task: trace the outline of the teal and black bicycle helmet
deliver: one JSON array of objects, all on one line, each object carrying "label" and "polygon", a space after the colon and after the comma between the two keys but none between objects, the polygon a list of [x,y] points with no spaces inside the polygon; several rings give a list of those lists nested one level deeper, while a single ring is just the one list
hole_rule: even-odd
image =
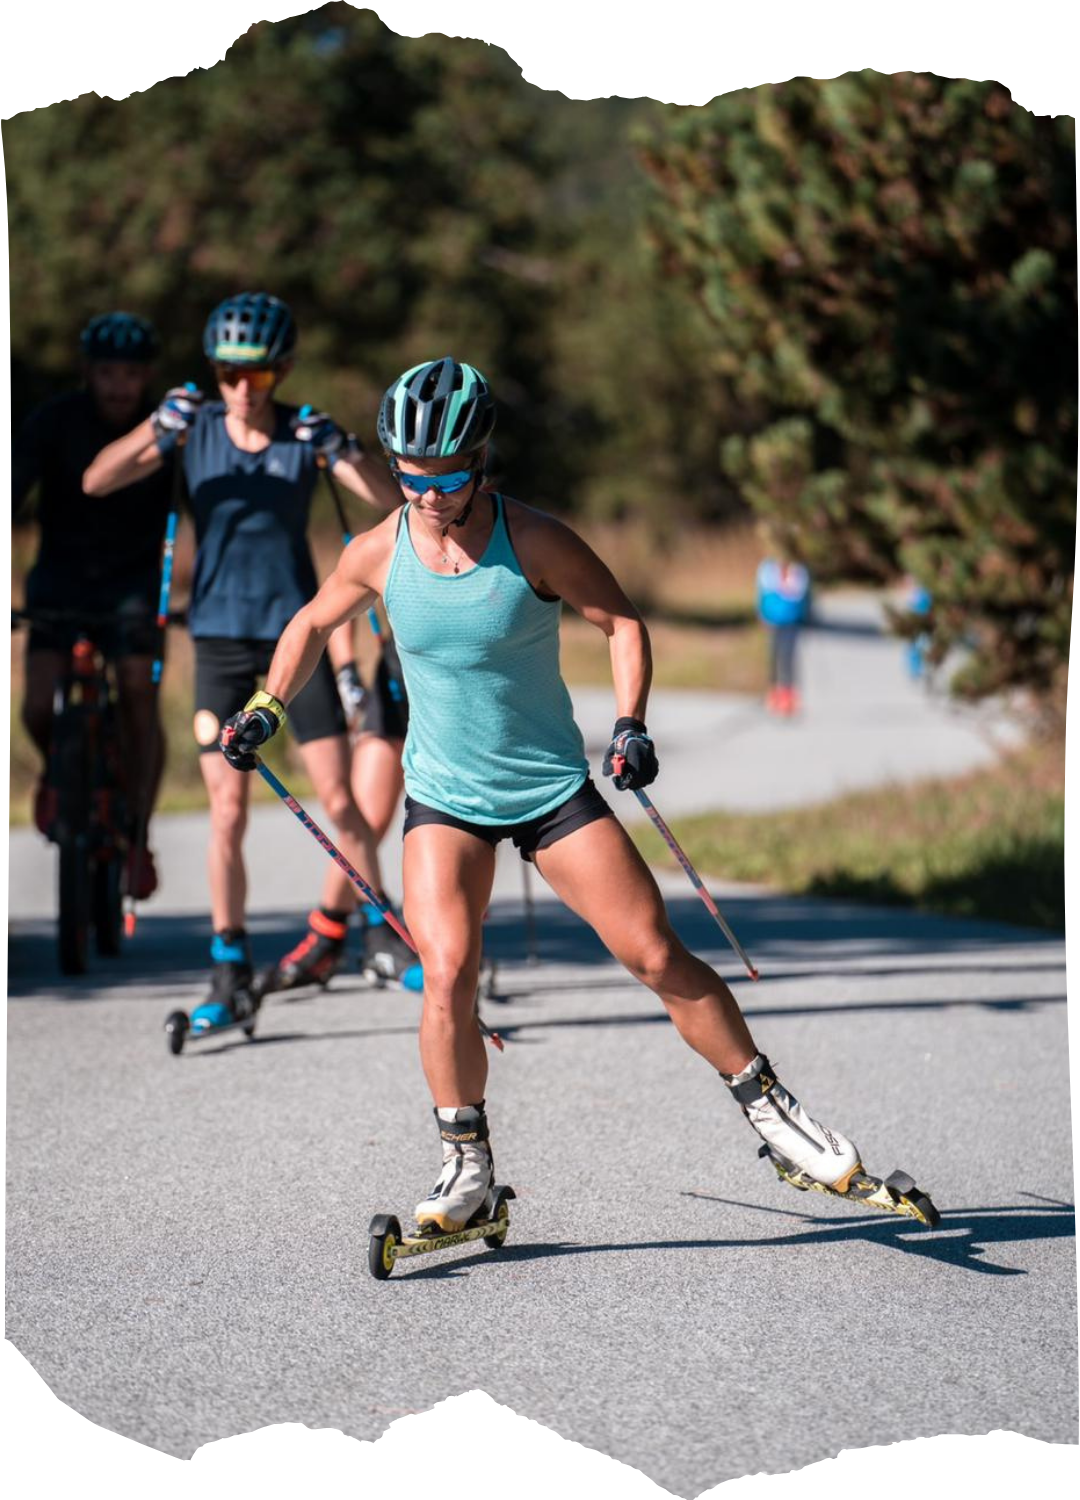
[{"label": "teal and black bicycle helmet", "polygon": [[398,378],[384,394],[378,415],[377,434],[387,453],[410,458],[439,458],[472,453],[485,445],[495,425],[496,409],[487,381],[476,368],[447,357],[413,367]]},{"label": "teal and black bicycle helmet", "polygon": [[91,319],[80,334],[80,347],[84,358],[93,361],[119,361],[148,364],[154,360],[160,351],[160,341],[156,329],[149,321],[127,312],[117,311],[99,315]]},{"label": "teal and black bicycle helmet", "polygon": [[209,316],[203,335],[204,352],[209,361],[235,365],[267,366],[276,364],[292,354],[297,344],[297,330],[289,307],[280,299],[265,293],[241,293],[220,303]]}]

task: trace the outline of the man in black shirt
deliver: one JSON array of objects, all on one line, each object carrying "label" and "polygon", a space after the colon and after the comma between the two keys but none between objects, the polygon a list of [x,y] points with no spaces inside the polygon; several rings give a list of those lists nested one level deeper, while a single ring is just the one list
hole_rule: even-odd
[{"label": "man in black shirt", "polygon": [[[160,342],[152,324],[118,311],[94,318],[80,335],[86,386],[43,403],[25,421],[13,445],[13,516],[17,519],[37,486],[36,518],[40,529],[39,551],[26,585],[26,607],[116,614],[116,626],[94,636],[115,663],[123,737],[136,784],[129,789],[133,815],[145,791],[142,777],[151,765],[151,808],[162,772],[164,743],[151,678],[157,647],[156,619],[164,529],[170,503],[171,465],[109,497],[106,504],[83,493],[82,474],[99,451],[154,409],[148,395]],[[58,629],[33,627],[28,641],[23,722],[44,759],[48,756],[54,690],[70,653],[71,637]],[[157,885],[152,858],[146,849],[132,851],[132,893],[143,900]],[[41,786],[35,797],[35,823],[47,834],[54,812]]]}]

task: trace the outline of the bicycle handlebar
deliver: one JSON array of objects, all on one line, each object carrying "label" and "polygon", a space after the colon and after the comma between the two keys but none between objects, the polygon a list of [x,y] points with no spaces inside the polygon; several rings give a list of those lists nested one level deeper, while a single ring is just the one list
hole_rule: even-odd
[{"label": "bicycle handlebar", "polygon": [[[70,625],[88,629],[97,629],[123,625],[156,623],[156,617],[151,615],[147,620],[136,619],[118,612],[105,612],[74,609],[31,608],[11,609],[11,623],[12,629],[21,624],[36,625]],[[187,625],[187,611],[171,611],[166,618],[166,624],[176,626]]]}]

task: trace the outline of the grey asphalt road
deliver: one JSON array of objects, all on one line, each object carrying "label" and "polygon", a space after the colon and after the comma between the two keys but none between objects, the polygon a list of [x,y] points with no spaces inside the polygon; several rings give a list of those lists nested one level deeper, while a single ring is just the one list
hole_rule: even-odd
[{"label": "grey asphalt road", "polygon": [[[415,1263],[379,1285],[366,1272],[366,1221],[378,1209],[406,1214],[433,1179],[439,1154],[415,1052],[416,999],[343,976],[323,996],[267,1002],[253,1043],[225,1036],[168,1057],[160,1027],[166,1011],[200,997],[205,959],[199,819],[163,819],[157,836],[169,884],[141,920],[137,950],[63,985],[55,977],[48,906],[30,909],[48,857],[28,834],[12,839],[8,1052],[7,1334],[58,1394],[91,1420],[174,1454],[273,1422],[300,1421],[372,1439],[396,1416],[474,1387],[562,1434],[637,1467],[675,1494],[689,1496],[734,1475],[796,1468],[844,1449],[925,1435],[1010,1429],[1056,1443],[1076,1441],[1076,1288],[1063,942],[1037,933],[718,887],[725,913],[764,973],[750,986],[686,884],[664,875],[679,931],[726,974],[781,1075],[817,1114],[853,1135],[872,1171],[905,1167],[933,1194],[944,1216],[936,1232],[781,1185],[755,1155],[756,1140],[710,1069],[686,1051],[654,1000],[611,965],[587,930],[536,889],[541,963],[525,963],[518,864],[504,857],[487,935],[501,996],[484,1013],[508,1037],[487,1091],[500,1176],[518,1190],[509,1240],[501,1252],[468,1249]],[[321,858],[285,813],[269,808],[256,822],[256,957],[270,960],[294,935]],[[785,736],[794,766],[814,708],[803,725],[756,724],[745,735]],[[834,630],[826,643],[862,651],[871,637]],[[669,762],[655,797],[674,811],[676,785]],[[266,879],[268,850],[288,874]],[[886,738],[902,752],[903,721]]]}]

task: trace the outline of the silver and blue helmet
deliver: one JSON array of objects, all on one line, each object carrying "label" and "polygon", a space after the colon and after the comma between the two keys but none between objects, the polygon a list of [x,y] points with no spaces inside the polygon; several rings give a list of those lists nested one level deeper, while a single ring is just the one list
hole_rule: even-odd
[{"label": "silver and blue helmet", "polygon": [[282,361],[294,352],[297,342],[297,329],[290,310],[285,301],[265,293],[242,293],[226,299],[211,312],[204,330],[203,345],[205,355],[212,362],[235,365],[268,366]]},{"label": "silver and blue helmet", "polygon": [[160,350],[160,340],[156,330],[149,321],[128,312],[116,311],[98,315],[90,320],[80,335],[80,349],[86,359],[92,361],[119,361],[148,364],[156,358]]},{"label": "silver and blue helmet", "polygon": [[377,425],[379,441],[388,453],[409,458],[439,458],[472,453],[486,445],[496,421],[495,405],[486,379],[472,366],[447,357],[410,368],[388,388],[381,402]]}]

